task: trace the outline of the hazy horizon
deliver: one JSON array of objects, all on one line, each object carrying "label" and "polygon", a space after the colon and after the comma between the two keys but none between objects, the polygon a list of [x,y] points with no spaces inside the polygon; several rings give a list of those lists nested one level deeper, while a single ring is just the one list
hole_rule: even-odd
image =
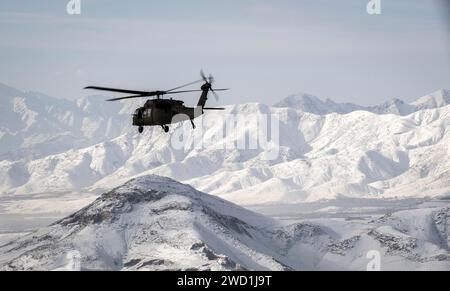
[{"label": "hazy horizon", "polygon": [[[362,105],[375,105],[393,98],[411,101],[442,88],[450,89],[450,59],[448,7],[443,0],[382,0],[382,15],[369,15],[366,11],[367,0],[351,0],[341,4],[334,1],[301,1],[285,0],[274,2],[264,0],[198,1],[194,2],[176,1],[138,1],[130,2],[97,0],[82,0],[81,15],[68,15],[66,9],[67,1],[46,0],[37,2],[29,0],[15,2],[0,0],[0,33],[2,37],[0,43],[0,82],[24,91],[37,91],[56,97],[72,99],[97,93],[81,89],[87,85],[100,85],[150,90],[170,88],[198,78],[200,69],[215,76],[217,87],[231,88],[230,92],[223,92],[219,103],[212,101],[211,105],[250,102],[260,102],[271,104],[291,94],[302,92],[313,94],[323,99],[329,98],[337,102],[350,102]],[[197,93],[179,97],[189,102],[198,98]]]}]

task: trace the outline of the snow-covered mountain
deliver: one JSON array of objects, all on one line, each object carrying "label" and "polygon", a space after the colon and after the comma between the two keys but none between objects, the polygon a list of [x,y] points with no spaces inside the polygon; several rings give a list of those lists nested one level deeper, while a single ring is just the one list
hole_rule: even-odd
[{"label": "snow-covered mountain", "polygon": [[55,223],[25,236],[0,246],[0,270],[59,270],[70,269],[93,270],[309,270],[366,270],[371,258],[366,254],[379,253],[379,267],[383,270],[448,270],[450,266],[450,208],[437,205],[423,205],[416,209],[395,212],[366,222],[356,222],[348,220],[333,220],[314,222],[283,223],[252,212],[217,197],[205,194],[171,179],[150,175],[134,179],[117,188],[102,195],[90,205]]},{"label": "snow-covered mountain", "polygon": [[123,104],[119,103],[103,102],[103,98],[99,96],[84,97],[74,102],[69,100],[54,98],[38,92],[23,92],[0,83],[0,159],[33,159],[74,149],[84,147],[119,136],[127,130],[127,124],[129,117],[129,112],[121,112]]},{"label": "snow-covered mountain", "polygon": [[274,270],[283,270],[287,268],[267,254],[275,252],[271,247],[272,234],[269,229],[277,222],[215,197],[197,191],[191,187],[167,178],[155,176],[145,176],[130,181],[122,186],[104,194],[88,206],[48,227],[0,248],[0,258],[4,261],[3,268],[16,270],[31,269],[51,270],[60,268],[68,264],[67,255],[76,251],[81,255],[81,267],[91,270],[115,270],[119,269],[142,270],[177,270],[232,270],[241,269]]},{"label": "snow-covered mountain", "polygon": [[[2,120],[2,137],[13,131],[15,137],[26,137],[13,148],[31,149],[38,152],[37,156],[16,158],[10,151],[0,161],[0,192],[7,195],[73,191],[104,191],[119,185],[135,176],[151,174],[167,176],[191,185],[200,190],[241,204],[290,203],[342,197],[442,197],[450,195],[450,171],[449,144],[450,106],[445,106],[449,95],[445,90],[424,97],[409,105],[397,100],[379,107],[387,110],[354,110],[354,106],[339,106],[329,100],[316,105],[316,98],[309,98],[319,114],[309,113],[305,108],[271,107],[256,103],[227,106],[224,112],[208,112],[203,123],[196,118],[197,129],[193,130],[188,123],[185,131],[187,138],[184,149],[174,147],[178,131],[173,125],[170,134],[163,133],[160,127],[147,128],[142,135],[137,134],[129,119],[133,103],[105,103],[102,98],[90,98],[74,102],[49,99],[38,100],[13,97],[19,93],[10,88],[2,89],[9,101],[1,105],[4,112],[15,108],[10,119]],[[279,121],[278,139],[273,139],[268,147],[238,148],[236,144],[255,135],[262,129],[255,127],[254,117],[269,115]],[[65,134],[77,137],[64,143],[57,139]],[[430,106],[444,106],[417,110],[419,104]],[[413,113],[403,116],[411,106],[416,106]],[[102,108],[104,116],[98,116],[96,108]],[[16,120],[21,127],[12,130]],[[48,100],[55,103],[50,111]],[[67,114],[75,118],[59,118]],[[384,114],[388,110],[398,114]],[[117,107],[103,108],[110,104]]]},{"label": "snow-covered mountain", "polygon": [[291,95],[273,105],[276,107],[285,107],[292,108],[319,115],[323,115],[333,113],[346,114],[355,111],[360,110],[372,112],[378,114],[393,114],[405,116],[417,111],[425,109],[431,109],[450,105],[450,91],[442,89],[428,95],[424,96],[409,104],[397,98],[392,99],[382,104],[374,106],[362,106],[350,103],[337,103],[329,99],[324,101],[317,97],[312,95],[303,93]]}]

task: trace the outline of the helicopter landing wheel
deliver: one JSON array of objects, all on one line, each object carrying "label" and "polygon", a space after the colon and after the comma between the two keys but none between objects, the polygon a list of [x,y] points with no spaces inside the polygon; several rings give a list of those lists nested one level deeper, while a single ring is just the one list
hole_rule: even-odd
[{"label": "helicopter landing wheel", "polygon": [[143,132],[144,128],[143,126],[139,126],[138,128],[138,132],[141,133]]},{"label": "helicopter landing wheel", "polygon": [[163,127],[165,133],[166,131],[166,134],[169,130],[169,126],[165,125]]}]

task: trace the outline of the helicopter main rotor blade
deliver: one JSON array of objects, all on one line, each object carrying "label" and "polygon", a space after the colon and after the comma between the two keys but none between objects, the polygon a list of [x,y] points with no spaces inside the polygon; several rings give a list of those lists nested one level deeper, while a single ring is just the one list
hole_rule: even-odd
[{"label": "helicopter main rotor blade", "polygon": [[116,101],[124,99],[138,98],[145,97],[150,97],[146,95],[133,95],[131,96],[118,97],[116,98],[107,99],[104,101]]},{"label": "helicopter main rotor blade", "polygon": [[[135,98],[150,97],[157,95],[162,96],[160,95],[171,94],[175,94],[193,92],[198,92],[203,90],[182,90],[184,91],[179,91],[167,92],[163,91],[147,92],[150,94],[144,94],[127,96],[114,98],[108,99],[105,101],[115,101],[119,100]],[[227,89],[214,89],[223,91],[224,90],[229,90]]]},{"label": "helicopter main rotor blade", "polygon": [[177,91],[165,92],[168,94],[177,94],[181,93],[196,92],[200,92],[203,90],[199,90],[195,89],[196,90],[189,90]]},{"label": "helicopter main rotor blade", "polygon": [[[169,94],[176,94],[183,93],[196,92],[200,92],[203,90],[199,90],[195,89],[193,90],[187,90],[177,91],[173,91],[169,92],[167,91],[160,95]],[[229,90],[228,88],[226,89],[214,89],[214,91],[224,91]]]},{"label": "helicopter main rotor blade", "polygon": [[126,89],[114,88],[105,87],[93,86],[88,86],[83,89],[90,89],[106,91],[124,93],[133,94],[137,94],[142,95],[151,93],[153,92],[144,91],[130,90]]},{"label": "helicopter main rotor blade", "polygon": [[182,85],[168,90],[165,92],[170,92],[178,89],[192,85],[200,82],[204,80],[201,79],[199,80],[198,80]]},{"label": "helicopter main rotor blade", "polygon": [[[167,91],[163,94],[176,94],[181,93],[196,92],[200,92],[203,90],[199,90],[195,89],[196,90],[189,90],[177,91],[173,91],[169,92]],[[215,89],[210,91],[225,91],[230,89],[227,88],[225,89]]]},{"label": "helicopter main rotor blade", "polygon": [[[170,94],[174,94],[192,92],[199,92],[203,90],[191,90],[173,91],[171,91],[175,89],[172,89],[168,91],[140,91],[123,89],[115,88],[100,87],[94,86],[87,86],[89,87],[85,87],[85,89],[91,89],[107,91],[123,93],[135,94],[137,95],[133,95],[133,98],[138,97],[142,97],[161,96],[170,93]],[[214,89],[217,90],[228,90],[226,89]]]}]

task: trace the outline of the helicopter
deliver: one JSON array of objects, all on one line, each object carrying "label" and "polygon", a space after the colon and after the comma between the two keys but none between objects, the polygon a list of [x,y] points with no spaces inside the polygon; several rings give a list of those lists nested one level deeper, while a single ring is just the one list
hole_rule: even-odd
[{"label": "helicopter", "polygon": [[[142,133],[145,126],[161,126],[165,133],[169,132],[169,124],[181,122],[189,119],[195,130],[195,125],[193,119],[203,114],[205,110],[224,110],[224,108],[212,107],[204,107],[208,98],[208,93],[211,92],[218,101],[218,97],[216,91],[224,91],[229,89],[213,89],[212,86],[214,79],[212,75],[207,76],[201,71],[201,79],[167,90],[147,91],[142,91],[114,88],[94,86],[88,86],[83,89],[89,89],[130,94],[133,95],[108,99],[105,101],[115,101],[136,98],[143,98],[156,96],[156,98],[148,99],[142,107],[137,108],[132,116],[132,124],[138,127],[138,132]],[[164,95],[171,94],[187,93],[189,92],[201,92],[198,102],[196,107],[186,107],[183,101],[170,98],[166,99],[162,98]],[[180,89],[200,82],[205,82],[201,85],[200,90],[178,90]],[[176,116],[182,118],[173,118]]]}]

